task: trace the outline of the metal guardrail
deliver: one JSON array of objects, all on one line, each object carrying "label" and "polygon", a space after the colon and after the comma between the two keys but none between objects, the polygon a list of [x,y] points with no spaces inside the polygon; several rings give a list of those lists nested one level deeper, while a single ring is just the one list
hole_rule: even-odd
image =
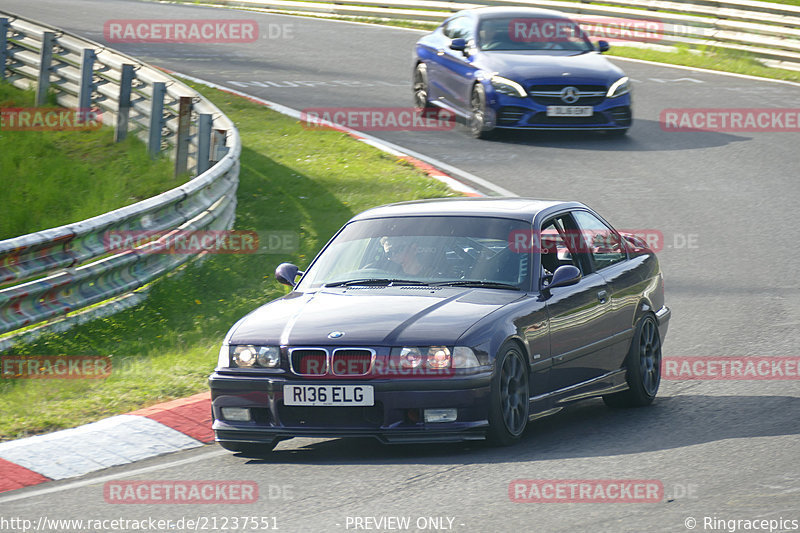
[{"label": "metal guardrail", "polygon": [[[23,89],[36,89],[38,105],[44,103],[49,92],[56,95],[58,105],[70,108],[100,108],[105,123],[115,124],[115,138],[121,140],[130,131],[147,141],[151,156],[166,152],[175,162],[176,175],[190,170],[196,177],[176,188],[134,204],[83,221],[0,241],[0,334],[47,321],[53,328],[64,329],[64,315],[91,307],[91,316],[101,316],[120,310],[120,300],[138,301],[142,298],[130,298],[131,292],[198,256],[194,255],[153,253],[156,247],[176,231],[229,229],[235,216],[241,144],[237,128],[217,107],[188,86],[141,61],[50,26],[0,11],[0,78]],[[167,236],[156,242],[118,253],[109,250],[107,235],[113,231],[167,232]],[[70,315],[74,322],[84,321],[79,316]],[[0,340],[0,349],[12,341]]]},{"label": "metal guardrail", "polygon": [[[579,19],[587,16],[595,25],[599,17],[607,17],[659,22],[647,30],[657,32],[657,39],[648,38],[642,43],[631,40],[632,44],[642,46],[687,44],[693,46],[705,46],[748,53],[770,66],[800,70],[800,6],[749,0],[602,0],[598,2],[561,0],[461,0],[457,2],[417,0],[271,0],[202,0],[207,4],[342,16],[386,18],[428,22],[439,22],[456,11],[481,6],[519,6],[552,9],[575,15]],[[194,2],[194,0],[176,0],[180,2]]]}]

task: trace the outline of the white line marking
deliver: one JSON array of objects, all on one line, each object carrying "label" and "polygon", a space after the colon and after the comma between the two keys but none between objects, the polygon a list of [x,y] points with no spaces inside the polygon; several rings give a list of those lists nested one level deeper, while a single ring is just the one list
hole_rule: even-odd
[{"label": "white line marking", "polygon": [[195,462],[211,458],[219,455],[232,454],[228,451],[221,448],[217,448],[209,452],[197,455],[193,457],[162,464],[139,468],[138,469],[77,481],[56,486],[27,491],[20,494],[13,494],[6,496],[0,496],[0,504],[21,500],[83,487],[108,481],[138,475],[144,473],[161,470]]},{"label": "white line marking", "polygon": [[757,81],[780,83],[793,86],[800,87],[800,83],[789,81],[742,74],[701,68],[657,62],[611,55],[607,55],[606,58],[616,60],[620,60],[648,64],[657,66],[681,69],[733,77]]}]

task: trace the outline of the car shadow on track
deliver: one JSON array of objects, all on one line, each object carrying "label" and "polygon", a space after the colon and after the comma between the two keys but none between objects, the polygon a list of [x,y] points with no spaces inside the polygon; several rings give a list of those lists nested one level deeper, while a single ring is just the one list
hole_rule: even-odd
[{"label": "car shadow on track", "polygon": [[494,142],[514,145],[604,151],[665,151],[699,149],[723,146],[736,142],[748,141],[752,137],[720,132],[708,131],[664,131],[659,121],[636,119],[628,134],[624,136],[616,136],[610,133],[594,131],[544,131],[498,130],[491,139],[476,142]]},{"label": "car shadow on track", "polygon": [[530,462],[557,459],[631,454],[672,449],[728,439],[800,434],[800,420],[796,415],[800,410],[800,397],[784,396],[730,396],[679,395],[660,398],[651,407],[634,409],[609,409],[599,399],[568,407],[557,415],[532,422],[520,442],[513,447],[493,448],[482,442],[384,445],[373,439],[293,439],[280,443],[275,450],[258,458],[247,458],[238,454],[234,456],[254,464],[392,464],[397,463],[442,464]]}]

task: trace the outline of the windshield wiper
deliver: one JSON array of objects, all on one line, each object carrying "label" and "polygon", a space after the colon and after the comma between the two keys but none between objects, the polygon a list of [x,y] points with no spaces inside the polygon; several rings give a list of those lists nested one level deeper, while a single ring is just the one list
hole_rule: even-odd
[{"label": "windshield wiper", "polygon": [[510,284],[498,282],[493,282],[477,280],[456,280],[452,281],[441,282],[430,284],[434,286],[447,286],[491,288],[503,289],[520,290],[517,286]]},{"label": "windshield wiper", "polygon": [[351,286],[361,285],[370,286],[372,285],[377,286],[411,285],[427,285],[429,284],[421,281],[386,278],[362,278],[364,279],[359,279],[340,281],[327,283],[323,286],[328,287]]}]

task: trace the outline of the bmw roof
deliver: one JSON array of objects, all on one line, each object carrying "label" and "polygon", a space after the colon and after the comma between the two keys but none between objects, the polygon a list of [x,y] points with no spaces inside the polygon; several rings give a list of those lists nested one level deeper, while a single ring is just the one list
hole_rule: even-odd
[{"label": "bmw roof", "polygon": [[395,203],[370,209],[355,216],[352,220],[356,220],[391,217],[418,216],[462,216],[511,218],[530,221],[541,211],[553,208],[576,208],[587,207],[580,203],[517,197],[480,197],[476,198],[439,198]]}]

